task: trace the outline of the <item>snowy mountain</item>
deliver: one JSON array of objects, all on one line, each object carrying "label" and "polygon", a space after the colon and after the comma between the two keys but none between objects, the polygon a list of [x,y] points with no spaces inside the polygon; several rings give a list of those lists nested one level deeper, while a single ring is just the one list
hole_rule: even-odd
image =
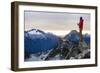
[{"label": "snowy mountain", "polygon": [[63,38],[66,40],[68,40],[74,42],[79,42],[80,38],[80,37],[79,33],[75,30],[73,30]]},{"label": "snowy mountain", "polygon": [[90,44],[90,35],[87,33],[83,35],[83,40],[88,44]]},{"label": "snowy mountain", "polygon": [[54,60],[63,60],[67,59],[65,60],[72,59],[81,59],[90,58],[90,48],[88,47],[90,44],[90,35],[87,33],[83,35],[83,41],[82,45],[84,46],[81,46],[81,50],[79,44],[80,37],[79,32],[75,31],[77,30],[72,30],[70,33],[66,34],[67,35],[63,38],[60,38],[60,36],[57,36],[51,33],[46,33],[40,30],[36,29],[31,29],[33,30],[25,31],[24,34],[24,43],[25,51],[25,55],[29,54],[29,57],[24,59],[26,60],[24,61],[39,61]]},{"label": "snowy mountain", "polygon": [[[77,30],[73,30],[63,38],[66,40],[67,40],[77,43],[79,42],[80,38],[79,32],[75,31]],[[90,43],[90,35],[87,33],[83,35],[83,41],[88,44]]]},{"label": "snowy mountain", "polygon": [[25,31],[24,34],[24,41],[25,53],[33,53],[46,51],[51,49],[56,46],[59,42],[59,38],[55,35],[50,33],[46,33],[40,30],[36,29],[31,29],[33,30]]}]

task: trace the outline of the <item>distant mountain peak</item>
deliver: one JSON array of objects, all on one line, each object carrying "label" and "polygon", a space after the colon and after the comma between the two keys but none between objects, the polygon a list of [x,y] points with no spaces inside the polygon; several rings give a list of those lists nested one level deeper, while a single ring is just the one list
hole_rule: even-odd
[{"label": "distant mountain peak", "polygon": [[75,42],[79,41],[80,37],[79,34],[80,33],[75,30],[73,30],[65,36],[64,39],[69,40]]},{"label": "distant mountain peak", "polygon": [[27,32],[30,34],[36,34],[39,35],[44,34],[46,33],[38,29],[32,29]]},{"label": "distant mountain peak", "polygon": [[73,30],[69,33],[74,34],[78,34],[80,33],[76,30]]}]

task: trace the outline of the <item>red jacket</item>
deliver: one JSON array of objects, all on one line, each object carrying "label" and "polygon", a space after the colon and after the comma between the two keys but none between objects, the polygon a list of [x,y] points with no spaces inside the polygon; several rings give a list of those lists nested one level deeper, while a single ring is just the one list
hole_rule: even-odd
[{"label": "red jacket", "polygon": [[80,29],[83,29],[83,21],[85,20],[81,19],[78,25]]}]

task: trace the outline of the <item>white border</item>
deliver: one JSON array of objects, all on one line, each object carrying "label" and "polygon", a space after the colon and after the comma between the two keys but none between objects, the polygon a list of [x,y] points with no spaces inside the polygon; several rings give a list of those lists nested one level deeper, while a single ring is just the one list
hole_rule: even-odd
[{"label": "white border", "polygon": [[[19,31],[18,29],[19,33],[19,40],[18,38],[19,42],[19,68],[29,68],[33,67],[31,68],[38,67],[42,67],[55,66],[70,65],[75,65],[90,64],[95,64],[95,39],[94,41],[95,37],[95,27],[94,29],[95,25],[95,10],[91,9],[86,9],[72,8],[66,8],[54,7],[50,7],[36,6],[29,6],[25,5],[27,6],[23,5],[20,5],[19,8],[19,16],[18,14],[19,18],[19,24],[18,22],[19,26]],[[90,13],[91,15],[91,19],[90,17],[91,21],[91,29],[90,27],[91,31],[90,34],[91,32],[91,48],[92,46],[91,51],[91,59],[87,59],[81,60],[83,59],[79,60],[65,60],[59,61],[61,60],[57,61],[41,61],[35,62],[37,61],[33,62],[24,62],[24,30],[23,32],[24,28],[24,10],[28,10],[41,11],[45,11],[60,12],[66,12],[81,13]]]}]

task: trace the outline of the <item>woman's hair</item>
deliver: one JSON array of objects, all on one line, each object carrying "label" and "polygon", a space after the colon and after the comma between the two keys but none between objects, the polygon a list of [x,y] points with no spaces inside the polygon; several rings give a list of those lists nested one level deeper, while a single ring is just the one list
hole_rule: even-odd
[{"label": "woman's hair", "polygon": [[82,20],[82,17],[80,17],[80,20]]}]

